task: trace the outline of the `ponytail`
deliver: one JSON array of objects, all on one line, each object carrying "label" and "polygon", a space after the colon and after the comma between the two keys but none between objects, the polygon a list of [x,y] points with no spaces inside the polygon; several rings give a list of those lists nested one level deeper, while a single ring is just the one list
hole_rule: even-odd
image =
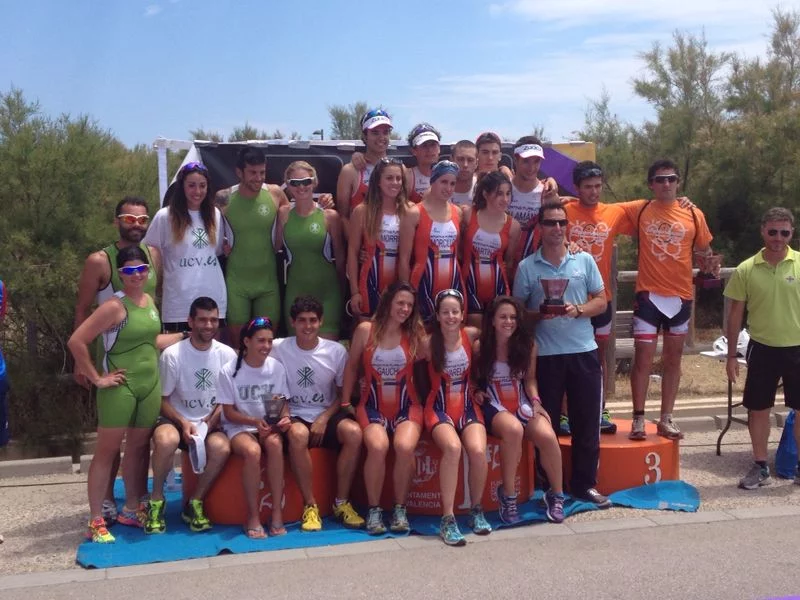
[{"label": "ponytail", "polygon": [[241,367],[243,359],[246,354],[246,349],[244,341],[244,336],[240,337],[239,348],[237,355],[236,366],[231,378],[235,378]]}]

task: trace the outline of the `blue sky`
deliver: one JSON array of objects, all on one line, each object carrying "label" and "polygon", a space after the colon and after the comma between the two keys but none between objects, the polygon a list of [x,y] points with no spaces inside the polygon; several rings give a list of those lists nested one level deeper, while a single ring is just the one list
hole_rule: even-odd
[{"label": "blue sky", "polygon": [[[305,139],[317,128],[330,129],[327,106],[362,101],[387,107],[401,136],[422,119],[438,126],[447,142],[475,136],[489,129],[513,139],[541,125],[553,141],[565,140],[582,127],[588,99],[598,98],[604,85],[610,93],[612,110],[634,124],[652,115],[648,106],[634,96],[630,79],[643,73],[636,54],[657,41],[668,44],[675,29],[705,34],[712,49],[732,51],[751,57],[765,56],[775,3],[759,0],[674,0],[657,4],[644,0],[460,0],[456,1],[412,0],[396,3],[329,0],[241,0],[233,2],[190,0],[0,0],[4,34],[0,39],[0,91],[7,92],[14,84],[48,113],[90,114],[127,144],[150,143],[158,136],[188,140],[189,130],[200,127],[226,134],[246,121],[263,130],[297,131]],[[781,2],[782,9],[800,9],[800,0]]]}]

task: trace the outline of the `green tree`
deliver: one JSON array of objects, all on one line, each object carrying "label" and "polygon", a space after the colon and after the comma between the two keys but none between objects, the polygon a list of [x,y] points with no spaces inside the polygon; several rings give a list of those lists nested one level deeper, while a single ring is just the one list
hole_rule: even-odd
[{"label": "green tree", "polygon": [[207,131],[202,128],[197,128],[199,129],[190,130],[189,134],[192,140],[201,140],[215,142],[219,143],[224,141],[223,135],[216,131]]},{"label": "green tree", "polygon": [[360,101],[347,106],[343,105],[333,105],[328,107],[328,111],[331,119],[331,129],[330,138],[334,140],[361,140],[361,134],[360,121],[365,112],[369,109],[366,102]]},{"label": "green tree", "polygon": [[10,307],[2,341],[13,386],[9,394],[12,434],[37,443],[58,434],[70,438],[74,450],[84,428],[91,426],[94,408],[86,395],[70,381],[71,365],[65,342],[71,333],[77,279],[87,254],[114,240],[111,218],[113,205],[126,193],[154,197],[156,182],[156,155],[142,147],[130,151],[90,117],[62,115],[54,119],[43,114],[38,103],[26,101],[22,91],[13,87],[9,93],[0,93],[0,202],[4,208],[0,225],[0,255],[3,259],[0,275],[8,286]]}]

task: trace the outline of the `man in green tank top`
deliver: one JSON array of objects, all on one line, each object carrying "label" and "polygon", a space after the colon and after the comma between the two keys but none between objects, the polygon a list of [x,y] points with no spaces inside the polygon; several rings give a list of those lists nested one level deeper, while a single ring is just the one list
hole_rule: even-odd
[{"label": "man in green tank top", "polygon": [[[116,292],[123,289],[116,266],[116,256],[120,249],[133,245],[141,245],[148,256],[151,266],[145,291],[155,299],[157,295],[157,284],[160,280],[161,266],[160,253],[156,248],[141,244],[149,223],[148,208],[146,201],[140,197],[126,196],[116,205],[114,223],[118,230],[119,240],[103,249],[89,255],[85,262],[78,284],[78,293],[74,316],[74,330],[91,314],[93,305],[106,301]],[[113,495],[113,483],[116,478],[119,462],[117,457],[104,504],[104,515],[109,522],[115,520],[116,506]],[[88,390],[92,388],[85,376],[76,374],[76,381]],[[102,357],[102,348],[99,344],[96,349],[96,359],[99,368]]]},{"label": "man in green tank top", "polygon": [[226,280],[228,301],[227,310],[227,319],[232,347],[238,348],[240,328],[255,316],[268,316],[277,327],[281,314],[281,307],[276,254],[274,246],[274,229],[278,208],[289,203],[284,193],[278,185],[264,185],[266,174],[266,159],[262,151],[256,148],[246,147],[240,151],[237,160],[236,173],[240,183],[232,192],[223,213],[226,219],[225,233],[230,251],[227,259]]}]

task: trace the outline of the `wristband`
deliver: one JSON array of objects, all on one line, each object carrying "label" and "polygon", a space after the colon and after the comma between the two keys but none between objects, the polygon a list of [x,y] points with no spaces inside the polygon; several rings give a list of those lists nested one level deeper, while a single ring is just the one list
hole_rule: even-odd
[{"label": "wristband", "polygon": [[537,403],[541,404],[541,400],[539,396],[534,396],[531,400],[532,403]]},{"label": "wristband", "polygon": [[348,408],[352,406],[351,402],[347,401],[349,402],[341,402],[340,404],[340,408]]}]

